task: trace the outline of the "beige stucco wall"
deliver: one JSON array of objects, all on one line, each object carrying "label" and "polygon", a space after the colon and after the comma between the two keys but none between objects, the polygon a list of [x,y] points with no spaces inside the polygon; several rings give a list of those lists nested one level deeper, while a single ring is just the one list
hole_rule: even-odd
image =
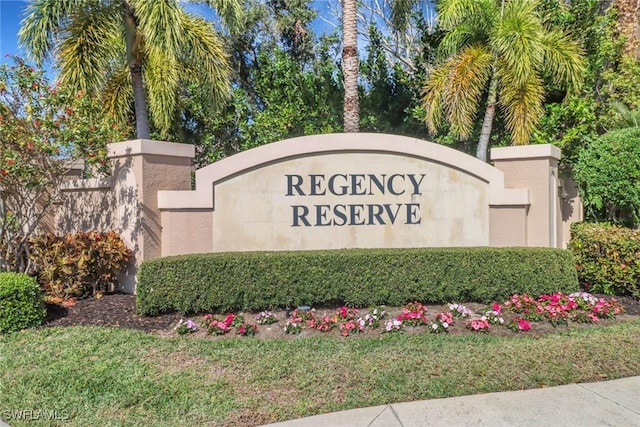
[{"label": "beige stucco wall", "polygon": [[520,206],[495,206],[490,209],[490,246],[499,247],[528,246],[527,225],[527,217],[528,205]]},{"label": "beige stucco wall", "polygon": [[584,208],[579,193],[579,188],[575,181],[570,177],[561,177],[561,183],[560,192],[561,196],[562,230],[562,247],[566,248],[571,236],[570,235],[570,228],[572,223],[576,222],[580,222],[584,220]]},{"label": "beige stucco wall", "polygon": [[526,229],[527,239],[527,246],[554,247],[562,247],[561,212],[558,173],[558,161],[560,157],[560,151],[557,147],[550,145],[532,145],[528,146],[495,148],[491,150],[491,157],[496,168],[505,174],[505,186],[509,188],[528,188],[531,196],[531,204],[528,209]]},{"label": "beige stucco wall", "polygon": [[[52,216],[47,219],[48,228],[58,233],[74,232],[80,230],[117,231],[133,253],[132,259],[120,278],[120,285],[125,292],[133,293],[135,289],[135,280],[139,263],[143,260],[161,256],[161,236],[162,232],[160,212],[157,205],[157,192],[162,189],[175,189],[186,190],[190,189],[191,171],[191,159],[194,153],[194,147],[188,145],[146,140],[132,140],[109,145],[109,156],[111,160],[111,177],[106,179],[69,179],[62,184],[64,199],[60,205],[56,206]],[[72,177],[77,176],[81,165],[72,171]]]},{"label": "beige stucco wall", "polygon": [[306,136],[273,143],[240,153],[196,171],[196,189],[190,190],[194,146],[146,140],[126,141],[109,146],[113,170],[109,180],[68,180],[62,186],[68,197],[48,223],[59,232],[80,230],[117,230],[133,251],[134,257],[121,281],[124,291],[134,292],[137,269],[141,261],[161,256],[222,251],[331,249],[341,248],[469,246],[560,246],[566,245],[569,223],[581,218],[582,208],[573,185],[557,179],[559,150],[549,145],[492,148],[493,166],[445,146],[402,136],[360,133]]},{"label": "beige stucco wall", "polygon": [[[502,172],[472,157],[443,146],[406,137],[378,134],[333,134],[297,138],[267,145],[235,155],[197,171],[195,191],[160,191],[158,197],[163,223],[163,255],[200,252],[204,250],[219,251],[324,249],[364,247],[486,246],[506,243],[500,233],[490,232],[490,210],[494,207],[511,207],[497,216],[521,222],[529,202],[528,189],[506,189]],[[355,193],[366,186],[365,194],[331,194],[329,182],[333,178],[337,192],[354,178],[358,183]],[[506,234],[519,243],[525,241],[525,229],[516,225]],[[396,174],[393,191],[379,189],[380,182]],[[180,225],[188,216],[192,226],[189,230]],[[198,215],[187,215],[192,210],[199,210]],[[397,209],[398,217],[390,224]],[[372,185],[371,175],[378,181]],[[164,241],[166,235],[171,243]]]},{"label": "beige stucco wall", "polygon": [[[438,246],[484,246],[489,244],[488,183],[461,171],[445,167],[439,164],[406,156],[377,153],[332,153],[324,155],[294,159],[262,167],[218,183],[214,186],[213,241],[213,251],[278,250]],[[345,190],[353,194],[353,180],[356,192],[364,195],[333,195],[329,188],[329,182],[333,182],[335,191],[340,194]],[[325,195],[311,195],[311,182],[317,184],[316,191]],[[288,195],[288,180],[291,180],[292,194]],[[386,181],[387,186],[382,190],[376,186]],[[388,187],[390,183],[393,191],[402,195],[391,194]]]},{"label": "beige stucco wall", "polygon": [[111,179],[70,179],[61,185],[62,195],[61,202],[51,206],[47,215],[41,225],[41,231],[61,234],[83,230],[93,230],[104,231],[113,229],[114,217],[114,199],[111,189]]},{"label": "beige stucco wall", "polygon": [[[188,253],[208,253],[213,252],[213,239],[209,237],[213,236],[213,212],[209,209],[196,209],[188,210],[162,211],[161,215],[162,231],[162,243],[161,248],[162,256],[167,256],[178,255]],[[220,233],[227,233],[229,230],[219,230]]]}]

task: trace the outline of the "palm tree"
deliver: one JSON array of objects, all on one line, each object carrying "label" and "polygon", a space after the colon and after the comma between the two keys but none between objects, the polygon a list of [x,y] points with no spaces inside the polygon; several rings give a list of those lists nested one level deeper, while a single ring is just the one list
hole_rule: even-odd
[{"label": "palm tree", "polygon": [[[197,82],[210,89],[211,102],[217,102],[226,97],[229,88],[230,68],[221,40],[211,22],[187,12],[177,0],[35,0],[29,5],[19,33],[20,42],[34,61],[40,66],[51,54],[58,70],[60,83],[101,95],[106,109],[123,122],[129,117],[133,98],[137,138],[150,138],[148,106],[154,124],[162,136],[167,135],[177,108],[177,94],[182,84]],[[209,0],[226,22],[233,23],[241,13],[240,0]]]},{"label": "palm tree", "polygon": [[342,21],[343,39],[342,64],[344,83],[344,132],[359,132],[359,108],[358,87],[357,83],[358,71],[357,32],[356,7],[356,0],[342,0]]},{"label": "palm tree", "polygon": [[424,87],[423,105],[426,111],[425,121],[431,133],[435,133],[440,122],[444,119],[450,123],[452,133],[462,139],[468,139],[473,128],[476,113],[485,92],[486,96],[485,112],[476,154],[477,158],[486,161],[496,105],[500,105],[513,145],[527,144],[531,134],[543,113],[544,89],[544,78],[548,76],[556,85],[566,85],[572,90],[578,89],[584,69],[581,49],[568,35],[556,29],[547,28],[537,10],[538,2],[534,0],[442,0],[438,5],[438,17],[440,25],[447,32],[439,46],[440,55],[445,59],[433,69]]}]

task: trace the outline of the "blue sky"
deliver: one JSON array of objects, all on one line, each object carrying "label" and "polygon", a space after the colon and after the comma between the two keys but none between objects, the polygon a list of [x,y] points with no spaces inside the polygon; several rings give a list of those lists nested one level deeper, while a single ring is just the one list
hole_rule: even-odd
[{"label": "blue sky", "polygon": [[[0,0],[0,62],[6,62],[5,54],[10,53],[25,57],[25,52],[18,47],[17,33],[19,29],[21,20],[24,18],[23,13],[28,3],[28,0]],[[324,31],[332,31],[332,27],[320,19],[316,19],[314,23],[314,29],[316,33],[320,33]],[[312,6],[320,13],[327,13],[330,2],[325,0],[315,0]],[[196,5],[190,5],[190,8],[196,13],[200,13],[204,16],[210,15],[210,9]]]},{"label": "blue sky", "polygon": [[17,34],[22,18],[23,18],[22,13],[28,2],[24,0],[0,0],[0,52],[2,56],[2,61],[5,61],[4,55],[8,53],[17,54],[24,57],[24,52],[19,50],[17,42]]}]

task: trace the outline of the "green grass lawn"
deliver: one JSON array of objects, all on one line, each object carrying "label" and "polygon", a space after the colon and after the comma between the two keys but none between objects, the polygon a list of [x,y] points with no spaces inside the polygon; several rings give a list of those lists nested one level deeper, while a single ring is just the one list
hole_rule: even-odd
[{"label": "green grass lawn", "polygon": [[[62,425],[94,426],[253,425],[295,418],[333,411],[397,402],[611,379],[640,374],[640,321],[547,335],[540,338],[481,335],[384,335],[373,338],[345,338],[322,336],[309,338],[262,340],[251,338],[234,338],[214,340],[185,337],[165,338],[125,329],[90,327],[51,328],[27,331],[0,337],[0,417],[7,418],[8,411],[33,410],[70,417]],[[55,425],[50,421],[30,421],[10,419],[10,425]]]}]

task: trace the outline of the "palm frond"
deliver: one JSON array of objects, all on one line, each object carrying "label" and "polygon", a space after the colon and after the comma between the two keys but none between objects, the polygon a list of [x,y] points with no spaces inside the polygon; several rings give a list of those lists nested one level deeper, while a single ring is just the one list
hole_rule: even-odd
[{"label": "palm frond", "polygon": [[451,65],[446,92],[444,98],[446,117],[451,124],[451,128],[454,133],[464,139],[468,138],[472,130],[476,113],[481,95],[491,74],[493,59],[492,53],[484,47],[479,45],[472,45],[466,47],[457,55],[449,60]]},{"label": "palm frond", "polygon": [[178,56],[181,47],[183,43],[183,33],[182,22],[180,18],[184,13],[180,5],[178,0],[129,0],[131,6],[138,20],[138,26],[140,33],[144,35],[145,50],[150,51],[157,51],[165,56]]},{"label": "palm frond", "polygon": [[491,37],[491,46],[504,65],[510,72],[514,81],[520,86],[524,85],[529,79],[530,74],[535,71],[538,65],[542,63],[544,52],[540,39],[545,30],[535,11],[537,2],[530,0],[513,0],[505,5],[504,14]]},{"label": "palm frond", "polygon": [[[214,9],[215,9],[227,28],[233,33],[242,31],[242,18],[245,13],[244,3],[240,0],[204,0],[205,3]],[[202,3],[203,0],[189,0],[189,1],[194,2]]]},{"label": "palm frond", "polygon": [[456,54],[463,46],[468,44],[477,37],[477,30],[466,24],[460,24],[444,35],[437,49],[438,57],[443,60]]},{"label": "palm frond", "polygon": [[66,22],[75,10],[82,9],[88,5],[97,2],[94,0],[61,0],[57,1],[47,0],[37,0],[30,3],[25,10],[26,17],[22,20],[20,29],[18,33],[19,43],[27,52],[27,56],[39,66],[43,64],[51,52],[57,38],[64,27]]},{"label": "palm frond", "polygon": [[202,18],[184,13],[181,17],[185,44],[183,50],[182,62],[187,68],[192,67],[197,70],[202,83],[208,87],[212,102],[221,102],[228,98],[230,85],[231,69],[228,56],[225,52],[223,42],[213,27],[212,23]]},{"label": "palm frond", "polygon": [[543,62],[544,66],[549,72],[555,84],[567,84],[570,90],[575,93],[581,86],[585,69],[583,61],[583,51],[579,45],[565,34],[556,30],[548,30],[541,38],[541,44],[543,49],[544,57]]},{"label": "palm frond", "polygon": [[100,92],[106,76],[105,72],[111,59],[117,56],[118,50],[125,48],[121,43],[117,43],[121,40],[122,24],[118,9],[113,7],[103,7],[98,9],[94,8],[81,11],[76,13],[65,29],[64,36],[60,41],[56,49],[56,65],[60,70],[60,80],[78,89],[89,90],[95,93]]},{"label": "palm frond", "polygon": [[170,128],[175,115],[177,94],[179,87],[180,80],[179,69],[177,58],[171,55],[167,56],[156,50],[147,53],[144,70],[145,84],[150,114],[153,122],[159,130],[162,137],[165,138]]},{"label": "palm frond", "polygon": [[616,114],[620,117],[623,127],[640,127],[640,108],[636,108],[635,110],[631,110],[627,105],[622,102],[618,100],[611,101],[611,106]]},{"label": "palm frond", "polygon": [[124,125],[132,115],[133,109],[133,93],[131,81],[131,74],[129,69],[123,61],[122,65],[111,73],[106,81],[102,97],[104,110],[107,114],[112,116],[117,120],[119,124]]},{"label": "palm frond", "polygon": [[446,30],[451,30],[460,25],[465,24],[473,26],[477,28],[488,29],[492,27],[495,21],[499,16],[500,12],[495,0],[443,0],[438,2],[437,8],[439,25]]},{"label": "palm frond", "polygon": [[544,98],[544,87],[542,79],[534,72],[529,74],[528,78],[525,82],[521,83],[510,73],[504,71],[506,67],[498,65],[498,75],[500,83],[499,92],[499,101],[506,123],[506,128],[511,134],[512,141],[513,145],[521,145],[528,144],[530,139],[531,134],[539,122],[540,118],[544,112],[542,105]]},{"label": "palm frond", "polygon": [[444,113],[444,109],[443,100],[452,65],[452,61],[447,61],[434,68],[429,76],[423,89],[422,105],[426,112],[425,121],[428,129],[431,134],[436,134],[438,127],[442,121]]}]

